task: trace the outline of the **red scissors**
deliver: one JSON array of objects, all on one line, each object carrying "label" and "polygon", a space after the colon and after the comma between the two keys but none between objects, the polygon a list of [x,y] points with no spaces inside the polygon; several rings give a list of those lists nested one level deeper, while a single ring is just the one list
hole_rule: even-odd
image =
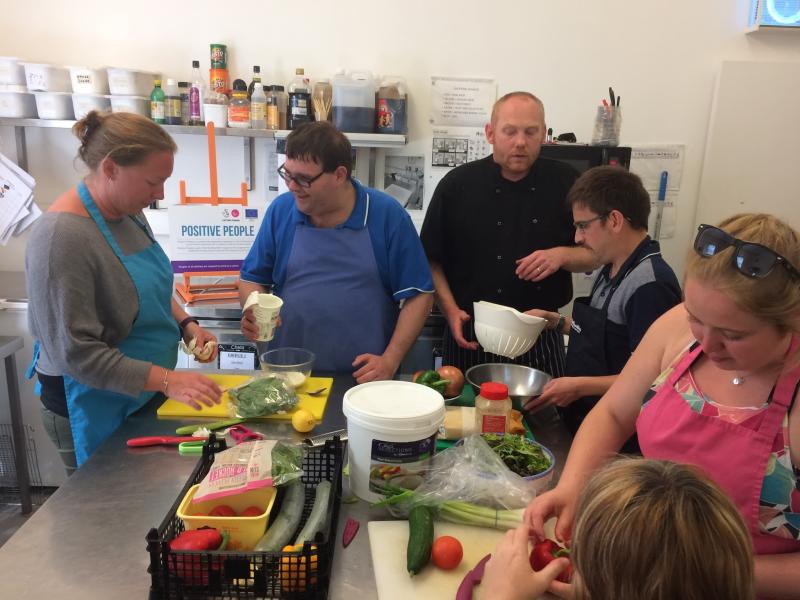
[{"label": "red scissors", "polygon": [[264,436],[260,433],[252,431],[247,427],[241,424],[237,424],[229,428],[228,432],[237,444],[251,440],[258,440],[263,439]]}]

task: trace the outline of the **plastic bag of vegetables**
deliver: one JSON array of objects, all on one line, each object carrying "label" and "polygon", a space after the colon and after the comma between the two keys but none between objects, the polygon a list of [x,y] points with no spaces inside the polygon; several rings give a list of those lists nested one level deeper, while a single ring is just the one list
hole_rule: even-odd
[{"label": "plastic bag of vegetables", "polygon": [[478,434],[466,437],[462,443],[435,454],[429,468],[420,474],[422,482],[413,489],[404,489],[403,482],[409,475],[401,473],[385,481],[380,491],[386,498],[377,505],[387,505],[394,516],[406,518],[414,506],[423,505],[430,507],[437,518],[453,522],[502,529],[514,528],[522,522],[524,508],[535,498],[535,493],[527,481],[507,468],[503,461]]},{"label": "plastic bag of vegetables", "polygon": [[250,418],[288,412],[295,408],[298,402],[298,398],[294,390],[283,378],[274,376],[266,376],[264,377],[257,377],[228,391],[231,401],[229,405],[230,416],[235,417]]}]

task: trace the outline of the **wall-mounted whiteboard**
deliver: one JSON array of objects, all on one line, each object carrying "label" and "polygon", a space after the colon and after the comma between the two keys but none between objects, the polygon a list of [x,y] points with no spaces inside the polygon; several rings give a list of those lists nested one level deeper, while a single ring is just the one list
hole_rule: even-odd
[{"label": "wall-mounted whiteboard", "polygon": [[800,230],[800,63],[746,62],[722,62],[713,102],[695,222],[713,224],[736,212],[765,212],[774,214]]}]

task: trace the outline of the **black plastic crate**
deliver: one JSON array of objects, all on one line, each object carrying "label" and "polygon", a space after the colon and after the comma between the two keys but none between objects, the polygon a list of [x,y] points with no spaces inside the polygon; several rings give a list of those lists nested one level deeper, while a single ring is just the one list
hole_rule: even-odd
[{"label": "black plastic crate", "polygon": [[[151,599],[190,600],[209,598],[235,599],[279,598],[284,599],[327,599],[336,537],[336,530],[341,498],[341,485],[343,444],[338,437],[325,442],[324,446],[306,451],[301,481],[306,489],[305,503],[301,521],[293,536],[298,534],[310,514],[317,484],[324,479],[332,482],[331,499],[328,509],[328,531],[317,533],[314,541],[305,543],[301,552],[214,551],[208,552],[172,551],[167,544],[184,530],[183,521],[175,515],[180,502],[191,486],[200,482],[213,464],[215,453],[226,448],[224,440],[216,440],[213,436],[205,447],[203,456],[162,523],[147,534],[147,548],[150,555]],[[272,510],[270,521],[280,512],[284,494],[280,493]]]}]

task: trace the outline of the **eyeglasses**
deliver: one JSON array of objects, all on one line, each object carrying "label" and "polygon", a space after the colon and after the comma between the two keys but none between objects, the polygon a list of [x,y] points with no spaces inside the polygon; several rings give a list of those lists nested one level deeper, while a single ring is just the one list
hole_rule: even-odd
[{"label": "eyeglasses", "polygon": [[325,174],[325,170],[312,177],[301,175],[292,175],[286,171],[284,162],[277,170],[278,174],[287,184],[292,181],[301,188],[310,188],[314,181],[315,181]]},{"label": "eyeglasses", "polygon": [[573,227],[578,230],[585,231],[591,223],[600,220],[604,220],[611,214],[607,212],[590,219],[582,221],[577,221],[573,222]]},{"label": "eyeglasses", "polygon": [[757,243],[743,241],[714,226],[700,224],[694,243],[694,249],[701,257],[708,258],[732,246],[736,249],[733,255],[733,263],[739,272],[748,277],[761,279],[766,277],[778,263],[782,264],[793,278],[800,279],[800,272],[785,258],[767,247]]}]

